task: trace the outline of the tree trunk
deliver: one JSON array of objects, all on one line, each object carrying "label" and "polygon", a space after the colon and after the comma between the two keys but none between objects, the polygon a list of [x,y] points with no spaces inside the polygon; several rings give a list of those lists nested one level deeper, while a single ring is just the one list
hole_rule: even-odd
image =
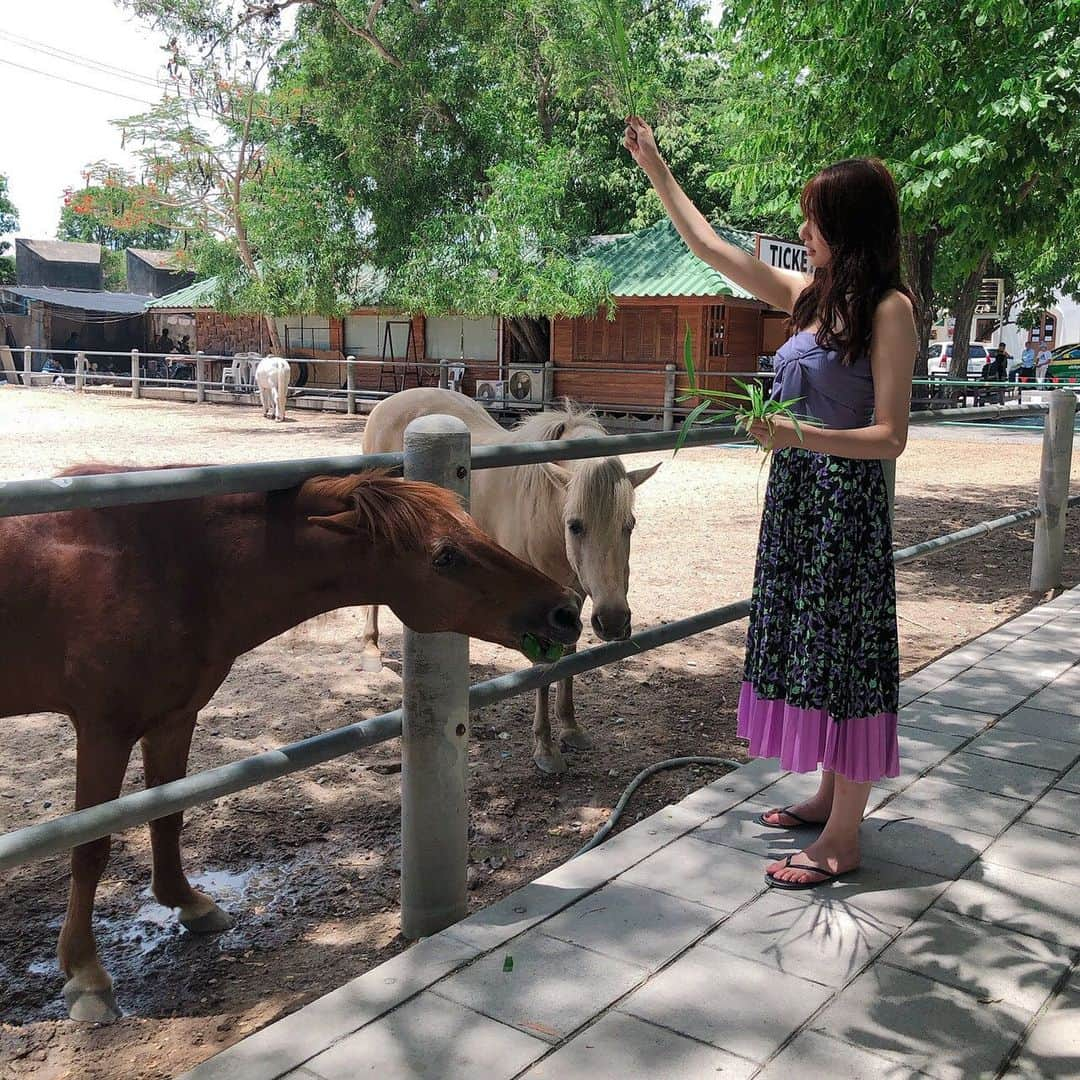
[{"label": "tree trunk", "polygon": [[949,378],[953,380],[966,380],[968,376],[968,367],[972,322],[981,285],[991,253],[986,251],[964,281],[951,308],[951,312],[955,319],[955,326],[953,340],[953,352],[949,369]]},{"label": "tree trunk", "polygon": [[543,365],[549,358],[549,322],[545,319],[522,316],[507,319],[507,325],[512,336],[525,354],[527,361],[532,364]]},{"label": "tree trunk", "polygon": [[915,296],[918,348],[914,377],[926,379],[928,370],[928,348],[935,315],[933,275],[937,247],[941,233],[935,226],[925,233],[919,234],[909,233],[902,236],[901,251],[905,282]]}]

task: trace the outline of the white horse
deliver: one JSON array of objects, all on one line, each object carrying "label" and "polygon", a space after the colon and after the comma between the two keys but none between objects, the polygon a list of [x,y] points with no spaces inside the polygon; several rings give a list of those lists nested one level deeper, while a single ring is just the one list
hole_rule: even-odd
[{"label": "white horse", "polygon": [[[634,489],[654,474],[659,465],[627,472],[619,458],[608,457],[475,471],[471,479],[470,512],[481,528],[506,548],[559,582],[592,599],[592,628],[602,640],[623,640],[631,633],[631,614],[627,599],[631,534],[634,527]],[[470,429],[473,445],[534,442],[601,436],[606,432],[591,414],[570,408],[530,416],[511,432],[500,427],[482,406],[459,393],[431,388],[416,388],[397,393],[379,403],[369,416],[363,439],[363,453],[401,451],[407,425],[417,417],[445,413],[461,418]],[[556,773],[567,769],[560,747],[588,749],[593,743],[576,724],[571,679],[560,681],[555,706],[561,732],[559,742],[552,741],[547,688],[537,692],[534,726],[534,761],[543,772]],[[378,641],[378,607],[368,607],[361,660],[365,671],[378,671],[383,666]]]},{"label": "white horse", "polygon": [[260,396],[264,417],[284,422],[288,387],[290,376],[290,365],[288,360],[278,356],[271,355],[260,360],[255,369],[254,380]]}]

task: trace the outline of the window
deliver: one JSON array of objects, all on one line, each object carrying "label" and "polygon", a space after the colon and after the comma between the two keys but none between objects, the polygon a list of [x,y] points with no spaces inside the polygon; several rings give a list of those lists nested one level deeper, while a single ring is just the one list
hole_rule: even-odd
[{"label": "window", "polygon": [[720,305],[713,305],[708,308],[706,330],[707,354],[710,358],[715,357],[720,357],[724,355],[724,307]]}]

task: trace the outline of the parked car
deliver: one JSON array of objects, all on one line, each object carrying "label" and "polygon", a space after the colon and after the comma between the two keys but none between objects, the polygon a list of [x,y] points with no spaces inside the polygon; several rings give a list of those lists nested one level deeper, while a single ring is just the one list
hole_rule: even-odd
[{"label": "parked car", "polygon": [[1052,351],[1049,365],[1047,369],[1046,377],[1049,382],[1080,382],[1080,343],[1058,347]]},{"label": "parked car", "polygon": [[[937,342],[929,344],[928,357],[928,374],[930,378],[947,378],[953,354],[954,346],[952,342]],[[973,343],[969,345],[967,379],[980,379],[988,358],[988,353],[984,346]]]}]

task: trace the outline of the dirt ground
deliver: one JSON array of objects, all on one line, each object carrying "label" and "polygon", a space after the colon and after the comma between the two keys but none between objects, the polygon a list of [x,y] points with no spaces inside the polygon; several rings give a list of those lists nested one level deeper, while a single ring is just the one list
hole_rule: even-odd
[{"label": "dirt ground", "polygon": [[[149,846],[145,828],[119,836],[98,893],[96,926],[101,949],[126,1017],[108,1028],[79,1026],[65,1019],[53,949],[66,902],[67,859],[57,857],[7,875],[0,912],[0,1077],[158,1078],[174,1076],[256,1029],[389,958],[404,947],[398,932],[399,750],[391,743],[188,812],[183,848],[192,878],[238,917],[236,929],[212,941],[188,936],[149,895]],[[582,677],[577,684],[578,713],[598,748],[572,756],[569,775],[548,779],[534,770],[530,755],[531,700],[516,699],[473,717],[470,906],[481,907],[563,861],[600,826],[631,776],[657,759],[689,753],[745,757],[733,729],[745,624],[736,624]],[[293,411],[285,424],[265,423],[254,409],[120,400],[0,386],[0,479],[43,476],[72,463],[240,462],[359,452],[363,419]],[[668,620],[748,595],[759,514],[759,457],[749,448],[718,448],[641,456],[639,464],[665,460],[658,476],[639,490],[631,594],[636,627]],[[199,721],[191,769],[201,770],[387,710],[400,703],[400,627],[388,616],[383,632],[389,668],[374,678],[357,672],[358,611],[344,610],[282,636],[242,658]],[[1041,442],[1038,431],[949,428],[914,432],[898,470],[897,541],[906,544],[1034,504]],[[902,666],[905,674],[1034,605],[1027,589],[1032,529],[1029,525],[907,566],[898,572]],[[74,740],[66,719],[44,714],[7,719],[0,751],[0,833],[63,813],[72,803]],[[629,824],[716,776],[705,768],[654,777],[630,804]],[[496,647],[473,642],[474,680],[513,670],[522,659]],[[1066,582],[1080,580],[1080,514],[1074,514],[1067,539]],[[141,763],[133,760],[124,791],[141,787]]]}]

